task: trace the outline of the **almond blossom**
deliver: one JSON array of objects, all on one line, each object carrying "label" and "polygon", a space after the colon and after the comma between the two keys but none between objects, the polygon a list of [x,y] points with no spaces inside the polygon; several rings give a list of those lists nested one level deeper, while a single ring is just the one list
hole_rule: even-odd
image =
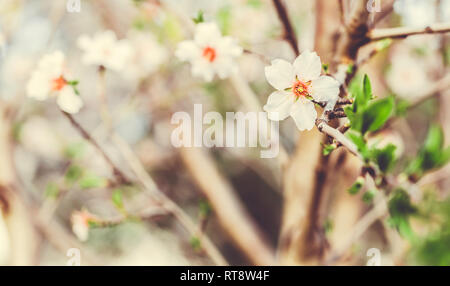
[{"label": "almond blossom", "polygon": [[200,77],[209,82],[213,79],[216,73],[219,77],[219,78],[224,79],[236,72],[237,72],[237,66],[234,60],[241,55],[243,50],[236,42],[234,38],[227,36],[222,36],[218,26],[214,23],[201,23],[196,26],[194,40],[188,40],[180,43],[176,51],[176,56],[183,61],[189,61],[192,66],[192,75]]},{"label": "almond blossom", "polygon": [[83,107],[83,102],[81,98],[77,93],[75,86],[76,83],[67,79],[68,73],[66,68],[65,57],[61,51],[56,51],[46,55],[44,55],[38,63],[37,68],[32,74],[30,79],[26,87],[27,95],[31,98],[42,101],[46,100],[50,97],[56,97],[57,105],[64,111],[68,113],[77,113]]},{"label": "almond blossom", "polygon": [[101,66],[114,71],[120,71],[125,67],[132,54],[132,48],[128,40],[118,40],[115,33],[109,30],[108,31],[100,32],[91,37],[84,35],[80,36],[77,41],[78,47],[84,51],[82,58],[82,62],[87,65],[94,65]]},{"label": "almond blossom", "polygon": [[293,64],[281,59],[273,60],[271,66],[265,67],[265,74],[268,81],[277,90],[270,95],[264,109],[268,114],[269,119],[275,121],[285,120],[290,115],[294,120],[296,125],[300,131],[313,129],[317,115],[313,101],[320,102],[336,102],[339,92],[339,82],[333,78],[328,76],[321,76],[322,65],[319,56],[314,52],[305,51],[299,56],[295,60]]},{"label": "almond blossom", "polygon": [[94,216],[87,211],[85,210],[81,210],[83,211],[76,211],[72,213],[71,218],[72,230],[73,232],[80,241],[84,241],[88,240],[90,223],[95,221],[96,220]]}]

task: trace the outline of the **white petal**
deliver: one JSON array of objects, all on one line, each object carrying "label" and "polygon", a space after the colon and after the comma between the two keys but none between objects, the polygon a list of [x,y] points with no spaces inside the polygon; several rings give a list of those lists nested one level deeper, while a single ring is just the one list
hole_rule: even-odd
[{"label": "white petal", "polygon": [[210,82],[214,78],[215,72],[215,71],[212,64],[206,60],[202,58],[199,59],[194,61],[193,60],[191,71],[194,76],[203,78],[206,82]]},{"label": "white petal", "polygon": [[176,57],[182,61],[191,61],[200,57],[201,53],[200,48],[196,45],[194,41],[184,41],[180,43],[179,43],[175,53]]},{"label": "white petal", "polygon": [[45,74],[38,71],[34,71],[30,79],[27,84],[26,89],[27,96],[34,99],[43,101],[47,99],[50,93],[50,80]]},{"label": "white petal", "polygon": [[306,130],[311,130],[315,124],[315,121],[317,117],[317,113],[315,109],[314,104],[310,101],[302,97],[300,97],[295,103],[292,107],[290,114],[294,120],[298,129],[301,131]]},{"label": "white petal", "polygon": [[221,33],[217,24],[213,23],[199,23],[201,24],[197,24],[194,38],[196,43],[201,47],[211,45],[218,42],[217,41],[221,38]]},{"label": "white petal", "polygon": [[318,78],[320,75],[322,67],[320,58],[316,52],[304,51],[301,55],[296,58],[293,65],[295,70],[295,74],[297,75],[300,80],[306,82]]},{"label": "white petal", "polygon": [[268,117],[270,120],[277,121],[284,120],[290,115],[290,111],[295,101],[295,96],[291,92],[279,91],[275,91],[270,95],[266,104],[262,109],[268,113]]},{"label": "white petal", "polygon": [[68,86],[61,90],[61,91],[57,97],[57,103],[60,108],[64,111],[71,114],[78,113],[81,108],[82,108],[83,104],[83,102],[80,96],[76,94],[71,86]]},{"label": "white petal", "polygon": [[322,76],[317,79],[312,81],[311,88],[311,94],[314,99],[318,101],[332,101],[336,99],[338,97],[339,93],[339,87],[340,85],[338,81],[331,77],[327,76]]},{"label": "white petal", "polygon": [[279,90],[283,90],[292,86],[294,82],[295,78],[294,70],[292,64],[284,60],[278,59],[272,61],[271,66],[265,67],[265,73],[267,81],[275,88]]}]

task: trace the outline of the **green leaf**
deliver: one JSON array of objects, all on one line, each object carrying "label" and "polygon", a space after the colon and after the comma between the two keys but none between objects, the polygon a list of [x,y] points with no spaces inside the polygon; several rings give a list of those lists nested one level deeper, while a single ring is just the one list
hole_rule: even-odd
[{"label": "green leaf", "polygon": [[360,130],[362,134],[364,134],[369,131],[373,132],[383,127],[386,122],[392,115],[394,110],[394,106],[395,106],[393,97],[388,97],[372,102],[363,112],[361,122]]},{"label": "green leaf", "polygon": [[364,178],[360,177],[358,177],[358,178],[354,184],[350,187],[348,191],[351,195],[355,195],[358,194],[364,185]]},{"label": "green leaf", "polygon": [[197,13],[197,16],[196,17],[192,19],[195,24],[203,23],[204,21],[204,12],[201,10],[200,9]]},{"label": "green leaf", "polygon": [[120,210],[122,210],[124,208],[123,201],[122,190],[120,189],[115,189],[112,194],[112,201],[115,206]]},{"label": "green leaf", "polygon": [[85,144],[82,142],[79,142],[71,144],[65,148],[64,153],[65,156],[70,159],[74,159],[82,157],[83,154],[85,149]]},{"label": "green leaf", "polygon": [[201,242],[199,238],[195,236],[193,236],[192,238],[191,236],[190,243],[191,247],[196,251],[200,251],[201,249]]},{"label": "green leaf", "polygon": [[327,144],[323,146],[323,155],[326,156],[327,156],[338,147],[337,146],[336,144]]},{"label": "green leaf", "polygon": [[80,179],[82,177],[83,173],[83,169],[80,167],[76,165],[71,165],[66,172],[65,177],[66,182],[70,184],[74,183]]},{"label": "green leaf", "polygon": [[410,225],[409,220],[410,216],[417,213],[417,209],[411,202],[409,194],[405,191],[401,189],[396,189],[393,193],[388,203],[388,208],[390,215],[389,223],[398,230],[400,234],[404,237],[408,239],[413,239],[414,234]]},{"label": "green leaf", "polygon": [[376,192],[375,190],[369,190],[364,193],[362,198],[363,202],[368,203],[366,204],[370,204],[372,203],[375,196]]},{"label": "green leaf", "polygon": [[329,64],[322,64],[322,68],[325,74],[327,74],[329,70]]},{"label": "green leaf", "polygon": [[372,159],[378,166],[381,172],[385,173],[391,170],[394,165],[395,161],[395,154],[396,146],[392,144],[388,144],[388,145],[381,149],[379,149],[375,148],[371,150],[371,155]]},{"label": "green leaf", "polygon": [[48,198],[57,198],[59,194],[59,188],[57,184],[53,182],[51,182],[47,184],[45,191],[45,196]]},{"label": "green leaf", "polygon": [[208,201],[207,201],[204,200],[199,203],[199,213],[201,217],[207,217],[211,214],[212,210],[212,208]]},{"label": "green leaf", "polygon": [[369,153],[368,147],[366,142],[364,138],[361,133],[352,130],[348,132],[347,131],[346,136],[357,146],[358,150],[365,160],[367,160],[370,158]]},{"label": "green leaf", "polygon": [[90,174],[90,173],[84,175],[79,182],[79,184],[80,188],[84,189],[99,188],[106,187],[107,185],[107,180],[94,174]]}]

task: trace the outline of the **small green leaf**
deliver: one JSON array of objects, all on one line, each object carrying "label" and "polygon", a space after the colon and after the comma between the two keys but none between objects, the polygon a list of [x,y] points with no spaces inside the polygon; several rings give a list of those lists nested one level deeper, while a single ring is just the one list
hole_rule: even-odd
[{"label": "small green leaf", "polygon": [[368,107],[363,111],[362,116],[361,125],[359,130],[364,134],[369,131],[376,131],[382,127],[392,115],[394,110],[394,106],[395,106],[393,97],[387,97],[370,103]]},{"label": "small green leaf", "polygon": [[199,238],[195,236],[193,236],[192,238],[191,236],[190,243],[191,247],[196,251],[200,251],[201,249],[201,242]]},{"label": "small green leaf", "polygon": [[199,203],[199,213],[201,217],[207,217],[211,214],[212,210],[212,208],[209,202],[205,200],[204,200]]},{"label": "small green leaf", "polygon": [[322,68],[325,74],[327,74],[329,70],[329,64],[322,64]]},{"label": "small green leaf", "polygon": [[94,174],[88,173],[83,176],[79,182],[79,184],[80,188],[84,189],[99,188],[107,186],[107,180],[104,178],[97,176]]},{"label": "small green leaf", "polygon": [[115,189],[112,194],[112,201],[115,206],[120,210],[122,210],[124,208],[123,201],[122,190],[120,189]]},{"label": "small green leaf", "polygon": [[48,198],[57,198],[59,194],[59,188],[57,184],[53,182],[51,182],[47,184],[45,191],[45,196]]},{"label": "small green leaf", "polygon": [[80,167],[76,165],[71,165],[66,172],[65,177],[66,182],[70,184],[74,183],[80,179],[82,177],[83,173],[83,169]]},{"label": "small green leaf", "polygon": [[203,23],[204,21],[204,12],[201,10],[199,10],[196,17],[192,19],[195,24]]},{"label": "small green leaf", "polygon": [[395,161],[395,154],[396,146],[392,144],[388,144],[388,145],[381,149],[379,149],[375,148],[371,150],[372,155],[371,156],[373,160],[378,166],[381,172],[385,173],[391,170],[394,165]]},{"label": "small green leaf", "polygon": [[323,154],[324,156],[328,156],[333,151],[337,148],[337,145],[335,144],[327,144],[323,146]]},{"label": "small green leaf", "polygon": [[369,190],[364,193],[362,198],[363,202],[368,203],[366,204],[370,204],[372,203],[375,196],[376,192],[375,190]]},{"label": "small green leaf", "polygon": [[406,238],[411,240],[413,237],[413,232],[410,226],[409,219],[410,216],[417,213],[417,207],[413,206],[411,202],[410,197],[407,192],[401,189],[399,189],[394,191],[388,203],[388,208],[391,218],[390,216],[389,222],[391,226],[397,228],[400,234]]},{"label": "small green leaf", "polygon": [[67,158],[72,159],[78,158],[82,156],[84,152],[85,146],[83,142],[79,142],[71,144],[65,148],[64,153]]},{"label": "small green leaf", "polygon": [[348,191],[351,195],[355,195],[358,194],[364,185],[364,178],[360,177],[358,177],[358,178],[354,184],[350,187]]}]

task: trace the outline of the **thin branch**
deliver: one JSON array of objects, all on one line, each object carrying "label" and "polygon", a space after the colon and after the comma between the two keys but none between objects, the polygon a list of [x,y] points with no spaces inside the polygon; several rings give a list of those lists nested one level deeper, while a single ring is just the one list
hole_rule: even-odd
[{"label": "thin branch", "polygon": [[359,158],[363,159],[362,158],[360,154],[356,145],[349,139],[337,129],[334,128],[325,123],[323,120],[319,120],[315,123],[319,131],[328,135],[332,137],[339,143],[343,146],[347,148],[347,150]]},{"label": "thin branch", "polygon": [[427,34],[446,33],[450,32],[450,23],[438,23],[422,28],[406,27],[402,27],[381,29],[377,29],[371,30],[368,34],[369,39],[372,41],[376,41],[388,38],[395,39],[399,39],[414,35]]},{"label": "thin branch", "polygon": [[288,15],[285,5],[282,0],[273,0],[273,3],[276,9],[279,18],[283,26],[284,32],[284,36],[285,40],[289,43],[293,50],[296,55],[299,55],[299,51],[297,39],[296,34],[294,30],[291,22]]},{"label": "thin branch", "polygon": [[72,115],[63,111],[61,111],[65,117],[69,120],[72,125],[80,134],[84,139],[92,144],[102,156],[107,163],[111,168],[117,184],[121,185],[126,184],[130,184],[130,181],[123,172],[119,169],[105,152],[100,146],[80,124],[76,121]]},{"label": "thin branch", "polygon": [[113,132],[112,139],[116,146],[122,154],[140,182],[149,193],[162,204],[161,206],[172,214],[188,232],[191,236],[195,236],[200,240],[201,246],[212,260],[218,265],[228,265],[228,263],[217,248],[209,238],[207,235],[198,235],[198,229],[199,229],[189,216],[174,202],[162,192],[158,188],[155,182],[147,172],[127,142],[118,135]]}]

